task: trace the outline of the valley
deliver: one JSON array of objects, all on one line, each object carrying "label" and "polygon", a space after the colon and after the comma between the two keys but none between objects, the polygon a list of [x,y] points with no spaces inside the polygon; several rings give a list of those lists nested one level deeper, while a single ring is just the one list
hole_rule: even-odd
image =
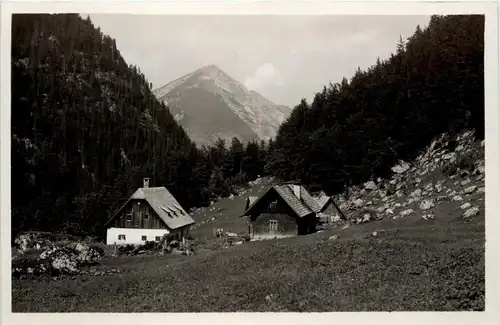
[{"label": "valley", "polygon": [[[412,26],[414,33],[405,40],[402,35],[388,58],[373,58],[373,65],[337,79],[317,90],[312,100],[301,99],[292,108],[275,103],[231,77],[216,65],[187,65],[192,72],[155,89],[139,66],[128,63],[120,51],[120,41],[103,32],[88,16],[76,14],[16,14],[12,16],[11,100],[11,271],[13,312],[303,312],[362,311],[485,311],[486,176],[486,137],[484,85],[484,15],[432,15],[426,27]],[[289,67],[252,74],[271,90],[286,86],[278,78],[301,79],[296,85],[319,81],[314,59],[300,65],[283,53],[279,63]],[[207,62],[228,52],[220,48],[230,37],[208,44],[220,54],[199,58],[185,53],[205,54],[206,49],[194,51],[188,41],[160,55],[148,48],[151,59],[170,54],[166,62]],[[336,56],[322,55],[333,75],[340,66]],[[264,48],[260,42],[274,33],[259,35],[249,54]],[[229,72],[243,80],[243,58]],[[320,204],[325,199],[334,203],[327,211]],[[238,35],[233,41],[242,47],[246,44]],[[200,24],[200,35],[211,28]],[[335,43],[329,36],[323,45]],[[365,18],[352,20],[359,25]]]}]

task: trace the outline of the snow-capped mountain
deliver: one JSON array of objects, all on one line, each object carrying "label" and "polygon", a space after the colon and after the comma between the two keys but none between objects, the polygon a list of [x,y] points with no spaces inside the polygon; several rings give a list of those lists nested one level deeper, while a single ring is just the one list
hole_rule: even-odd
[{"label": "snow-capped mountain", "polygon": [[276,135],[279,126],[290,113],[291,109],[285,106],[277,105],[256,92],[248,90],[243,84],[233,79],[213,64],[201,68],[170,83],[155,90],[154,93],[159,100],[164,101],[177,121],[184,127],[192,139],[198,144],[213,144],[219,136],[229,142],[234,135],[244,142],[254,139],[267,140]]}]

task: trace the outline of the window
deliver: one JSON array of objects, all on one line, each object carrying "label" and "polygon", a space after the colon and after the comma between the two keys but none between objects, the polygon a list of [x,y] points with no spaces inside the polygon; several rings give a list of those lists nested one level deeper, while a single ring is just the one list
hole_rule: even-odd
[{"label": "window", "polygon": [[146,241],[147,240],[147,236],[143,235],[141,238],[142,241]]},{"label": "window", "polygon": [[277,204],[278,202],[276,201],[274,201],[270,203],[268,209],[269,212],[277,212]]},{"label": "window", "polygon": [[270,231],[274,232],[272,231],[277,231],[278,227],[278,221],[276,220],[271,220],[269,221]]},{"label": "window", "polygon": [[124,234],[119,234],[118,236],[118,240],[125,240],[126,238]]},{"label": "window", "polygon": [[161,240],[161,236],[156,236],[155,239],[155,241],[160,241]]},{"label": "window", "polygon": [[130,213],[128,214],[126,214],[126,220],[128,221],[132,221],[132,214]]},{"label": "window", "polygon": [[145,220],[148,220],[149,218],[150,217],[146,214],[144,217]]}]

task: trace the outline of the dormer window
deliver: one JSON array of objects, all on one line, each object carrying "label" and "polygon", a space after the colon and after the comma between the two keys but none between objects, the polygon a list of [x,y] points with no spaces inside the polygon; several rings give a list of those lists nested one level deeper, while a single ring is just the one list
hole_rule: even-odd
[{"label": "dormer window", "polygon": [[164,206],[161,206],[161,209],[171,218],[173,218],[171,209],[168,208]]}]

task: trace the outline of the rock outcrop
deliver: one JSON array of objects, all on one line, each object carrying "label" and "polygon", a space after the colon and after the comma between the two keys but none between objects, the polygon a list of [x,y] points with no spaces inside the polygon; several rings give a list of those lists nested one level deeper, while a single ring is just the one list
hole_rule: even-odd
[{"label": "rock outcrop", "polygon": [[[353,223],[360,223],[387,218],[397,219],[417,214],[427,221],[435,218],[435,209],[446,202],[451,202],[465,212],[461,215],[465,218],[471,218],[479,214],[481,205],[484,207],[484,181],[485,175],[484,140],[480,141],[474,138],[473,132],[467,131],[453,138],[445,134],[432,142],[430,146],[411,163],[402,161],[392,168],[393,174],[390,179],[383,179],[371,180],[359,186],[348,188],[349,198],[342,194],[334,197],[335,201]],[[367,212],[367,207],[372,212]]]}]

